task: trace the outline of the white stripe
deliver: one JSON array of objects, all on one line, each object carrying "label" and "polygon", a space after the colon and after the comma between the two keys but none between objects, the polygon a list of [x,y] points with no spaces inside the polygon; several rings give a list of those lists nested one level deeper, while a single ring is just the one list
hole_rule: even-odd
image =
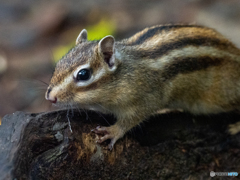
[{"label": "white stripe", "polygon": [[58,92],[67,88],[68,84],[70,84],[73,80],[72,74],[68,76],[67,76],[62,83],[56,86],[54,86],[51,92],[52,96],[53,94],[55,97]]},{"label": "white stripe", "polygon": [[105,68],[104,70],[103,68],[98,71],[95,76],[93,74],[89,80],[85,81],[74,82],[74,78],[76,78],[78,73],[81,69],[88,69],[90,68],[90,64],[86,64],[81,66],[80,66],[72,73],[66,77],[62,83],[54,87],[53,86],[52,93],[54,94],[58,93],[61,89],[66,89],[68,85],[72,83],[72,82],[76,83],[76,86],[79,87],[84,87],[89,85],[94,82],[98,81],[106,72]]}]

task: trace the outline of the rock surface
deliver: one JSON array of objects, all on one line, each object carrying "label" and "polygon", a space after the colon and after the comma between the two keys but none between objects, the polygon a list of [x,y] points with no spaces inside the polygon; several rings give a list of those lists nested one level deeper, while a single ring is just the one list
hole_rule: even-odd
[{"label": "rock surface", "polygon": [[[4,117],[0,129],[0,179],[49,179],[119,179],[210,179],[210,172],[240,172],[240,133],[232,136],[227,133],[228,124],[236,123],[240,117],[239,113],[231,113],[209,116],[202,116],[194,117],[188,114],[178,112],[159,115],[153,117],[139,127],[134,129],[121,140],[118,141],[112,151],[105,149],[108,142],[99,145],[95,143],[97,136],[90,131],[99,124],[104,125],[112,124],[115,121],[113,117],[91,112],[85,112],[61,110],[59,111],[35,114],[30,114],[19,112]],[[72,134],[68,122],[68,117],[71,123]],[[219,177],[223,179],[226,177]]]}]

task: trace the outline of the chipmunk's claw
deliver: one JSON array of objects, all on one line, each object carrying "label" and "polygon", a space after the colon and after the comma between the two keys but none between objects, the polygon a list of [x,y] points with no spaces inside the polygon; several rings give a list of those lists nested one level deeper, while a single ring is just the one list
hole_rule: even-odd
[{"label": "chipmunk's claw", "polygon": [[98,126],[94,129],[90,130],[93,132],[100,135],[108,134],[107,129],[106,131],[106,127],[101,127],[100,125]]},{"label": "chipmunk's claw", "polygon": [[111,150],[112,150],[114,145],[118,139],[122,137],[124,135],[118,126],[114,125],[109,127],[104,127],[98,126],[94,129],[91,131],[99,135],[102,135],[102,137],[101,137],[95,142],[100,143],[101,143],[107,140],[107,139],[111,139],[111,141],[109,145],[108,144],[108,149]]}]

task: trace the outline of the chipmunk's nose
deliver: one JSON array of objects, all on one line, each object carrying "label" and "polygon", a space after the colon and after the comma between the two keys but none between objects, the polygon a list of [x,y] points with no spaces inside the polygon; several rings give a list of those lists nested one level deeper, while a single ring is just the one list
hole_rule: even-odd
[{"label": "chipmunk's nose", "polygon": [[45,95],[46,100],[49,100],[50,102],[55,104],[57,101],[57,97],[51,94],[50,93],[52,89],[53,88],[48,88],[48,89]]}]

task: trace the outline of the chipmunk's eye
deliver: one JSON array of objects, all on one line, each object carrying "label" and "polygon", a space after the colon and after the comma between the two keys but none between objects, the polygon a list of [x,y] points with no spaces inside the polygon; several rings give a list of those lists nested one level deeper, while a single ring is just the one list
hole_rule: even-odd
[{"label": "chipmunk's eye", "polygon": [[76,79],[77,81],[81,81],[81,80],[85,81],[89,79],[91,75],[91,73],[89,69],[81,69],[78,73]]}]

